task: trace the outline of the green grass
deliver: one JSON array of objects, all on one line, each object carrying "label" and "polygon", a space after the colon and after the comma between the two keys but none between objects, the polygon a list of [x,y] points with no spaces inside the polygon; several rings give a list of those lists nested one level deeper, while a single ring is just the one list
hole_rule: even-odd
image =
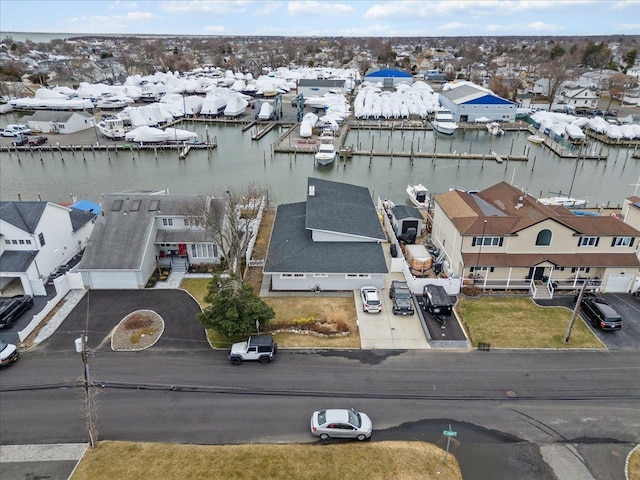
[{"label": "green grass", "polygon": [[208,286],[210,282],[210,279],[192,278],[186,278],[182,280],[180,288],[190,293],[196,300],[200,305],[203,309],[206,305],[204,299],[208,292]]},{"label": "green grass", "polygon": [[450,453],[445,464],[443,450],[431,444],[420,442],[353,442],[337,444],[273,444],[217,445],[212,446],[151,443],[137,443],[102,441],[97,448],[86,452],[70,480],[156,479],[171,480],[231,479],[256,480],[274,479],[283,480],[339,480],[361,478],[376,480],[400,479],[405,480],[433,480],[438,479],[461,480],[462,476],[454,456]]},{"label": "green grass", "polygon": [[477,299],[461,298],[457,308],[474,346],[480,343],[490,343],[491,347],[510,348],[588,348],[603,349],[603,345],[579,317],[576,320],[568,343],[563,342],[572,314],[571,310],[561,307],[540,307],[529,298],[510,298],[482,297]]}]

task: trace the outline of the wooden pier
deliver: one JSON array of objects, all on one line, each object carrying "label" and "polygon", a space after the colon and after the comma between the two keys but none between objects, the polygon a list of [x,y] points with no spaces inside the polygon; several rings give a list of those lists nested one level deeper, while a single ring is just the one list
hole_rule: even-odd
[{"label": "wooden pier", "polygon": [[117,153],[121,152],[144,151],[155,151],[157,157],[157,151],[172,150],[177,150],[181,152],[180,158],[184,158],[191,149],[203,150],[204,149],[214,149],[218,146],[216,142],[202,143],[173,143],[145,144],[131,143],[130,142],[119,144],[101,144],[79,145],[62,145],[46,144],[39,146],[8,146],[0,147],[0,152],[24,152],[29,153],[54,152],[78,152],[82,153],[103,152],[112,152]]},{"label": "wooden pier", "polygon": [[272,130],[277,124],[276,122],[272,122],[268,124],[264,128],[254,135],[252,136],[252,140],[259,140]]}]

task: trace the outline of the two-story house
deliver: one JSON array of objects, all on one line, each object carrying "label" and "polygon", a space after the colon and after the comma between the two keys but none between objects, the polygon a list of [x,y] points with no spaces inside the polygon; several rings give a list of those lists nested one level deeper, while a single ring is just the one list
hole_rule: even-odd
[{"label": "two-story house", "polygon": [[[220,261],[222,254],[218,242],[218,232],[212,230],[211,225],[223,225],[225,201],[202,196],[169,194],[165,191],[152,192],[127,192],[105,195],[102,213],[97,220],[96,225],[79,267],[85,286],[91,289],[143,289],[154,271],[159,267],[185,271],[191,264],[214,264]],[[206,216],[215,221],[203,221]]]},{"label": "two-story house", "polygon": [[477,287],[496,289],[530,289],[535,296],[552,295],[556,289],[573,289],[582,285],[582,280],[587,279],[589,284],[609,292],[628,292],[639,272],[640,262],[636,253],[640,231],[613,216],[579,216],[563,206],[546,206],[538,202],[536,198],[504,181],[477,193],[471,193],[454,190],[436,196],[432,236],[433,241],[445,254],[449,274],[462,276],[467,283],[473,277]]},{"label": "two-story house", "polygon": [[21,201],[19,202],[0,202],[0,288],[3,293],[12,294],[22,293],[39,296],[46,295],[46,285],[51,275],[84,249],[91,235],[94,225],[95,213],[43,201]]},{"label": "two-story house", "polygon": [[271,278],[271,290],[321,291],[353,290],[369,284],[382,289],[388,269],[382,245],[387,239],[368,189],[363,187],[309,177],[306,202],[278,205],[263,272]]}]

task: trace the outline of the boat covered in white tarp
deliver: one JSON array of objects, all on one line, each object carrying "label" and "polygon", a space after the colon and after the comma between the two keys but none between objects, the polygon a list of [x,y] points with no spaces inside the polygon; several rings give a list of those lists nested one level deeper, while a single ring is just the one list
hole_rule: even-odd
[{"label": "boat covered in white tarp", "polygon": [[582,130],[579,126],[572,123],[573,124],[567,124],[565,127],[566,134],[572,139],[577,140],[581,140],[586,138],[586,136]]},{"label": "boat covered in white tarp", "polygon": [[307,138],[311,136],[313,128],[318,120],[318,116],[311,112],[309,112],[303,116],[300,126],[300,137]]},{"label": "boat covered in white tarp", "polygon": [[270,103],[268,102],[264,102],[261,106],[258,115],[258,119],[263,120],[267,120],[271,119],[274,114],[275,110],[274,106]]},{"label": "boat covered in white tarp", "polygon": [[196,132],[180,129],[173,128],[169,127],[163,131],[168,135],[168,141],[175,142],[182,142],[197,139],[198,135]]},{"label": "boat covered in white tarp", "polygon": [[244,114],[245,110],[248,105],[248,101],[246,100],[246,96],[238,93],[234,93],[236,94],[231,94],[227,100],[226,106],[224,110],[224,116],[238,116]]},{"label": "boat covered in white tarp", "polygon": [[152,143],[165,142],[170,140],[169,134],[162,130],[153,127],[145,126],[140,126],[125,134],[125,140],[141,143]]}]

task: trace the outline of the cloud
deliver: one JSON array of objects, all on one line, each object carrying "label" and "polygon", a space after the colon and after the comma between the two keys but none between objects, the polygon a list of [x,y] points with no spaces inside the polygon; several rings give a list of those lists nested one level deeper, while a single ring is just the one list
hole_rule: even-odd
[{"label": "cloud", "polygon": [[111,10],[135,10],[138,8],[138,4],[136,2],[128,1],[122,1],[118,0],[108,5],[108,9]]},{"label": "cloud", "polygon": [[99,26],[103,28],[116,28],[121,24],[132,24],[136,22],[153,20],[157,18],[155,15],[149,12],[129,12],[123,15],[97,16],[89,16],[73,17],[68,20],[74,24],[85,25],[89,28],[93,29],[92,26]]},{"label": "cloud", "polygon": [[537,21],[526,25],[526,29],[530,31],[537,32],[545,32],[554,31],[556,32],[564,30],[564,28],[558,25],[550,24],[541,21]]},{"label": "cloud", "polygon": [[215,15],[239,14],[246,13],[248,5],[253,2],[238,0],[218,0],[214,1],[200,0],[194,0],[184,1],[173,0],[169,1],[162,1],[159,5],[161,9],[168,12],[177,14],[204,13]]},{"label": "cloud", "polygon": [[212,25],[208,26],[206,26],[202,29],[206,32],[209,33],[217,34],[222,33],[225,31],[225,27],[221,25]]},{"label": "cloud", "polygon": [[293,16],[300,15],[310,15],[308,14],[326,16],[344,16],[355,12],[353,6],[340,3],[327,3],[309,0],[302,1],[290,1],[287,5],[287,10],[289,14]]},{"label": "cloud", "polygon": [[283,2],[275,1],[270,1],[268,2],[260,3],[257,9],[255,9],[254,14],[262,16],[263,15],[268,15],[272,14],[283,7]]}]

